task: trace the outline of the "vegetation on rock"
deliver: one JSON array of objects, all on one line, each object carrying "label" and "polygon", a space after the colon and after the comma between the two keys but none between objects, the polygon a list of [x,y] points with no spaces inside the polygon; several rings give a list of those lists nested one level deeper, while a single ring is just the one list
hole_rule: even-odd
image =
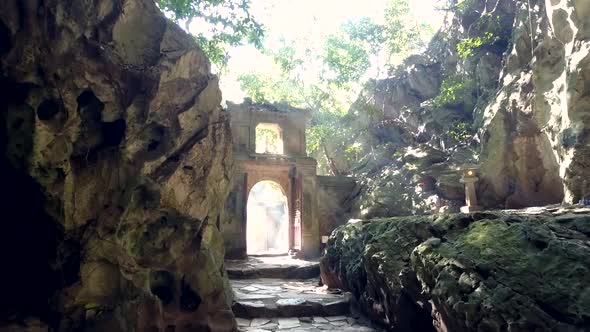
[{"label": "vegetation on rock", "polygon": [[172,19],[189,27],[194,20],[208,27],[197,33],[196,40],[206,54],[210,61],[222,67],[226,65],[228,60],[227,48],[245,43],[249,43],[261,48],[264,35],[264,28],[250,13],[251,0],[245,0],[156,0],[158,5],[165,13],[169,13]]},{"label": "vegetation on rock", "polygon": [[431,217],[405,217],[360,221],[342,226],[333,233],[328,242],[326,253],[321,262],[322,281],[329,286],[349,290],[356,296],[365,312],[391,330],[402,331],[434,331],[444,328],[454,331],[469,331],[484,330],[493,331],[524,330],[569,331],[587,328],[590,323],[590,298],[587,293],[578,291],[587,287],[585,276],[588,272],[588,247],[578,245],[588,241],[587,227],[579,227],[588,221],[590,211],[548,209],[529,214],[523,211],[478,213],[471,215],[458,215]]}]

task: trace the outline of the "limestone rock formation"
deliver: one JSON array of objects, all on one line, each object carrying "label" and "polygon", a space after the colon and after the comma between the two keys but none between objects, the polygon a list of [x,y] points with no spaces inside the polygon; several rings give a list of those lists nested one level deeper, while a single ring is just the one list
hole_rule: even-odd
[{"label": "limestone rock formation", "polygon": [[590,209],[576,209],[549,208],[545,209],[488,212],[466,215],[460,214],[435,217],[404,217],[361,221],[342,226],[333,233],[329,241],[325,257],[321,261],[322,280],[327,285],[352,291],[368,314],[391,330],[399,331],[582,331],[590,328],[590,296],[587,279],[590,267],[589,231]]},{"label": "limestone rock formation", "polygon": [[40,318],[47,326],[60,331],[165,331],[233,331],[236,325],[231,310],[231,293],[223,264],[224,250],[217,222],[228,191],[231,162],[231,139],[226,115],[219,105],[221,100],[217,78],[211,74],[209,61],[190,36],[164,17],[152,0],[36,1],[7,0],[0,3],[0,69],[2,136],[0,159],[3,177],[2,195],[9,197],[5,216],[12,222],[2,232],[4,270],[11,281],[2,285],[0,320],[23,324]]},{"label": "limestone rock formation", "polygon": [[463,165],[479,164],[481,179],[477,189],[481,205],[493,208],[518,208],[563,202],[574,203],[590,195],[590,179],[588,159],[590,155],[588,80],[590,68],[589,23],[587,18],[590,8],[588,1],[517,1],[507,0],[491,1],[475,0],[458,2],[456,8],[449,13],[445,24],[422,54],[411,56],[392,72],[389,78],[375,81],[368,85],[350,111],[346,122],[354,133],[347,145],[361,146],[358,161],[352,162],[337,159],[343,152],[335,148],[330,157],[342,171],[359,177],[365,189],[361,194],[359,204],[366,217],[418,214],[456,210],[465,196],[456,170]]},{"label": "limestone rock formation", "polygon": [[[482,33],[497,23],[487,21],[468,31],[464,26],[465,14],[449,15],[445,26],[433,39],[425,52],[408,58],[391,73],[391,78],[370,82],[349,112],[350,124],[358,134],[350,141],[362,146],[361,158],[358,162],[347,165],[350,172],[359,178],[366,187],[358,202],[364,217],[420,214],[447,211],[458,211],[464,200],[463,186],[459,181],[458,168],[466,164],[476,163],[479,149],[478,142],[474,137],[474,108],[484,103],[498,86],[498,77],[502,68],[501,60],[510,36],[514,5],[514,1],[499,1],[493,12],[503,19],[497,30],[498,40],[477,52],[474,56],[465,58],[458,56],[457,46],[477,30]],[[477,7],[484,1],[468,2]]]},{"label": "limestone rock formation", "polygon": [[590,43],[588,14],[590,10],[589,1],[535,1],[531,2],[531,8],[523,5],[517,9],[511,46],[505,58],[506,64],[502,74],[502,87],[483,113],[482,138],[482,172],[484,181],[478,190],[487,206],[503,206],[512,208],[561,202],[575,203],[590,192],[588,161],[590,154],[589,120],[590,116],[590,90],[588,80],[590,76]]}]

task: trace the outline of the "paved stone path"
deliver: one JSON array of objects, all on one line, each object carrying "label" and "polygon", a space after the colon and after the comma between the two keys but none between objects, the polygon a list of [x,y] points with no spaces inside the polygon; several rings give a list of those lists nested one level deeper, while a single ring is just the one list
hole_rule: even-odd
[{"label": "paved stone path", "polygon": [[327,317],[273,318],[263,318],[249,319],[237,318],[239,331],[258,332],[280,331],[301,332],[314,332],[329,331],[352,332],[365,332],[378,331],[358,322],[355,318],[344,316],[329,316]]},{"label": "paved stone path", "polygon": [[320,315],[333,316],[346,314],[349,312],[350,294],[341,292],[333,293],[324,287],[318,287],[318,279],[302,280],[280,279],[253,279],[249,280],[231,280],[235,302],[233,308],[234,312],[241,317],[284,317]]},{"label": "paved stone path", "polygon": [[252,257],[247,261],[227,261],[227,267],[230,277],[230,282],[234,291],[234,299],[233,310],[237,318],[240,331],[249,331],[267,332],[271,331],[310,332],[331,331],[360,332],[379,331],[371,327],[363,317],[351,313],[350,308],[351,294],[335,290],[331,290],[319,285],[319,266],[317,262],[306,261],[291,259],[287,256],[281,257]]}]

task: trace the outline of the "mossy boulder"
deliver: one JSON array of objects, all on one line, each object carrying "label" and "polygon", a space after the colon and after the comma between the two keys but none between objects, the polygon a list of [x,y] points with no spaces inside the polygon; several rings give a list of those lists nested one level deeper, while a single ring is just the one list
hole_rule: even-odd
[{"label": "mossy boulder", "polygon": [[321,262],[322,278],[328,286],[350,290],[373,319],[393,330],[409,331],[421,329],[448,331],[579,331],[590,327],[590,286],[587,277],[590,272],[590,238],[588,228],[590,221],[590,209],[546,209],[539,211],[484,212],[469,215],[459,214],[442,216],[393,218],[364,221],[345,225],[334,231],[328,243],[326,253]]}]

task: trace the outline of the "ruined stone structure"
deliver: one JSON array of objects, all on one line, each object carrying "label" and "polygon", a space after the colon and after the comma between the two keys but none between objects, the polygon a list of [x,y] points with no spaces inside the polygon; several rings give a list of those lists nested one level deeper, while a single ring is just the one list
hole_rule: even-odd
[{"label": "ruined stone structure", "polygon": [[[319,256],[321,235],[328,235],[340,223],[346,220],[349,211],[330,200],[335,199],[346,199],[354,189],[354,179],[344,177],[331,177],[331,181],[326,181],[324,177],[319,178],[316,174],[317,161],[307,156],[305,130],[309,115],[308,111],[281,104],[255,104],[248,101],[242,104],[227,103],[233,140],[235,162],[232,183],[233,188],[229,196],[222,219],[221,227],[225,240],[226,256],[230,258],[245,257],[247,252],[247,204],[249,194],[254,185],[262,181],[272,181],[279,185],[288,201],[289,249],[300,250],[304,257]],[[266,132],[274,132],[275,146],[260,137]],[[327,190],[341,192],[339,196],[320,195]],[[335,207],[328,212],[318,208],[318,204]]]}]

